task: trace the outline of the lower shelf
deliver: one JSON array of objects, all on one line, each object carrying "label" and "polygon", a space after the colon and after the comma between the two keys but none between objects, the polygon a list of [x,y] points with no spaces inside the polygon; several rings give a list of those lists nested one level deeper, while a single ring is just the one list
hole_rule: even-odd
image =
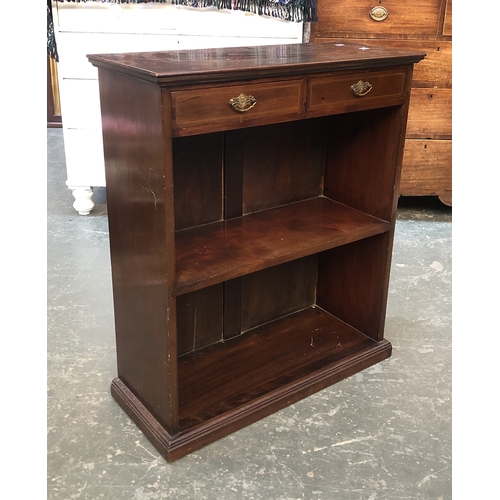
[{"label": "lower shelf", "polygon": [[258,328],[238,338],[183,356],[179,360],[179,432],[172,436],[155,419],[120,379],[114,379],[112,386],[112,395],[168,461],[173,461],[185,455],[360,371],[390,356],[391,344],[387,341],[376,342],[318,307],[313,306]]},{"label": "lower shelf", "polygon": [[181,430],[189,428],[248,403],[262,396],[336,363],[353,354],[376,345],[375,341],[318,307],[313,306],[259,327],[252,331],[228,341],[179,357],[179,418]]}]

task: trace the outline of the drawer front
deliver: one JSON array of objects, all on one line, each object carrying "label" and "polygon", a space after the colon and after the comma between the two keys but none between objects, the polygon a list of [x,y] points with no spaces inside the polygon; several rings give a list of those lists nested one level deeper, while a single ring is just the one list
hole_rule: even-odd
[{"label": "drawer front", "polygon": [[403,166],[401,175],[400,194],[404,196],[429,196],[438,195],[444,203],[452,204],[447,202],[447,197],[451,196],[452,184],[452,144],[451,140],[422,140],[406,139],[405,144]]},{"label": "drawer front", "polygon": [[431,35],[435,36],[439,34],[439,28],[441,0],[386,0],[382,3],[375,0],[340,0],[333,2],[324,1],[318,3],[318,17],[319,21],[314,28],[317,36],[324,37],[353,35],[358,36],[363,33],[371,34],[375,36],[408,35],[412,34],[420,36],[425,35]]},{"label": "drawer front", "polygon": [[452,135],[452,89],[447,89],[413,88],[411,94],[406,136],[409,138],[434,139],[450,139]]},{"label": "drawer front", "polygon": [[[404,98],[406,71],[402,70],[395,70],[388,72],[368,72],[344,75],[330,75],[311,77],[308,84],[308,112],[317,113],[353,111],[373,108],[381,106],[401,104]],[[357,91],[351,87],[357,84],[363,82]],[[362,84],[368,84],[365,90]]]},{"label": "drawer front", "polygon": [[377,40],[377,44],[392,48],[415,50],[420,50],[427,53],[425,58],[414,66],[412,86],[416,87],[429,87],[452,88],[452,41],[436,41],[400,40],[396,41],[382,40]]},{"label": "drawer front", "polygon": [[[303,79],[246,84],[187,90],[175,91],[171,92],[173,129],[178,131],[179,136],[185,133],[202,131],[203,127],[209,127],[211,131],[236,128],[254,123],[269,123],[285,121],[287,117],[300,114],[303,108]],[[249,102],[244,102],[247,97]]]}]

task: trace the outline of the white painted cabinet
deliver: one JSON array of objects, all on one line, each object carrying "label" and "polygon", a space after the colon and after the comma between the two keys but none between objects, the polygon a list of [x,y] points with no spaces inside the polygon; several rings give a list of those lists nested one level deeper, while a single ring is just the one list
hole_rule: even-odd
[{"label": "white painted cabinet", "polygon": [[72,190],[75,200],[73,207],[82,215],[89,215],[94,205],[92,199],[93,187],[105,186],[104,166],[97,71],[87,60],[86,54],[147,51],[292,43],[302,43],[303,24],[285,21],[238,11],[186,8],[163,3],[115,4],[96,2],[75,3],[71,2],[60,3],[53,1],[54,25],[59,56],[58,72],[67,172],[67,186]]}]

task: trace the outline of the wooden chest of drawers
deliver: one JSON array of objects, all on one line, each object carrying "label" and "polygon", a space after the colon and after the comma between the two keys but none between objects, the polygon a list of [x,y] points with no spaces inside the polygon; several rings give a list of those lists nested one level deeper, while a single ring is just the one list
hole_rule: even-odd
[{"label": "wooden chest of drawers", "polygon": [[358,44],[310,44],[88,56],[99,72],[118,364],[118,376],[112,383],[112,395],[168,460],[174,460],[377,362],[391,355],[391,345],[383,335],[400,172],[413,64],[423,58],[423,52],[364,48]]},{"label": "wooden chest of drawers", "polygon": [[398,49],[414,49],[426,52],[426,58],[415,68],[413,80],[400,190],[400,195],[415,196],[437,195],[444,204],[451,205],[452,189],[451,103],[452,99],[452,42],[451,38],[452,0],[339,0],[334,2],[330,0],[318,0],[318,22],[311,25],[311,41],[320,42],[332,39],[340,43],[355,40],[368,46],[375,45]]}]

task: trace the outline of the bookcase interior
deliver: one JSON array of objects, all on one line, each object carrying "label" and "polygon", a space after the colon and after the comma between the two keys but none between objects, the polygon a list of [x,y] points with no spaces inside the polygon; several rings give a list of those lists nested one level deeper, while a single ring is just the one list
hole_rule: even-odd
[{"label": "bookcase interior", "polygon": [[384,304],[383,290],[392,222],[392,200],[396,163],[384,146],[391,135],[397,142],[400,106],[214,133],[174,138],[173,143],[173,161],[176,252],[176,284],[179,426],[182,431],[262,397],[276,389],[370,347],[383,338]]}]

